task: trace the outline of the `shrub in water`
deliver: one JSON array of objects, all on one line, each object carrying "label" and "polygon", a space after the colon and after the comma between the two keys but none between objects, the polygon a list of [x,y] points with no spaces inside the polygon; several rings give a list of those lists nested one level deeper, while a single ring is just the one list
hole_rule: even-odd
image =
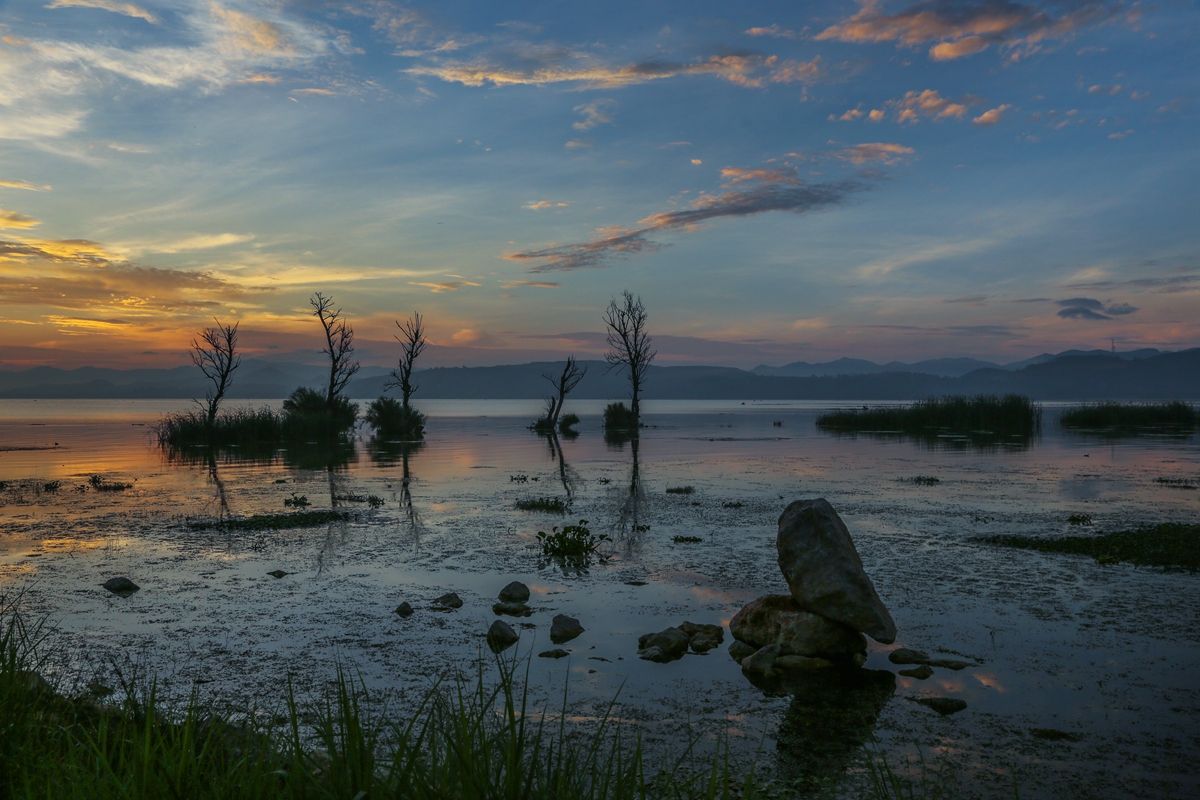
[{"label": "shrub in water", "polygon": [[368,405],[364,419],[375,428],[377,435],[388,440],[418,440],[423,438],[426,421],[425,415],[412,406],[407,406],[394,398],[384,396],[373,401]]},{"label": "shrub in water", "polygon": [[283,435],[288,439],[301,441],[334,438],[345,435],[354,425],[357,418],[358,407],[343,396],[336,396],[332,407],[327,406],[324,393],[300,386],[283,402]]},{"label": "shrub in water", "polygon": [[604,411],[604,428],[614,430],[636,430],[639,426],[638,418],[623,402],[608,404]]},{"label": "shrub in water", "polygon": [[1170,428],[1193,428],[1197,422],[1195,410],[1190,404],[1180,401],[1160,403],[1123,403],[1111,401],[1072,407],[1064,411],[1059,420],[1062,427],[1071,428],[1115,431],[1125,429],[1165,427]]},{"label": "shrub in water", "polygon": [[596,552],[601,543],[610,539],[606,534],[594,535],[587,526],[587,520],[580,520],[579,525],[566,525],[560,530],[556,525],[549,534],[539,530],[537,536],[544,555],[572,557],[585,556]]},{"label": "shrub in water", "polygon": [[560,432],[567,432],[581,421],[575,413],[569,413],[561,417],[559,421],[559,428]]}]

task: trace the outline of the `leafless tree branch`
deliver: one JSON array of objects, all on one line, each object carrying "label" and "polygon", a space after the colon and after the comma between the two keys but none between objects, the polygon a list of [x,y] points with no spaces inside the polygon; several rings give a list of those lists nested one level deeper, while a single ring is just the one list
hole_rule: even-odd
[{"label": "leafless tree branch", "polygon": [[419,383],[413,382],[412,377],[416,360],[424,350],[427,344],[424,331],[422,315],[415,313],[403,323],[396,321],[401,334],[394,337],[401,345],[402,350],[397,368],[391,371],[391,379],[385,385],[385,389],[396,387],[401,389],[404,407],[408,408],[411,395],[419,388]]},{"label": "leafless tree branch", "polygon": [[220,403],[232,382],[232,374],[240,366],[241,357],[237,352],[237,336],[239,323],[224,325],[214,319],[217,327],[204,329],[199,335],[199,339],[192,339],[190,355],[192,361],[212,384],[212,388],[206,393],[206,417],[208,426],[211,427],[216,417]]},{"label": "leafless tree branch", "polygon": [[608,330],[606,339],[609,349],[605,357],[610,369],[620,366],[626,367],[629,373],[632,413],[635,419],[640,418],[640,395],[650,365],[657,353],[651,349],[651,338],[646,332],[647,314],[640,297],[635,298],[630,291],[623,291],[620,303],[616,298],[612,299],[603,317]]},{"label": "leafless tree branch", "polygon": [[327,387],[326,406],[332,410],[336,398],[342,395],[350,380],[360,367],[359,361],[353,359],[354,347],[354,332],[342,316],[342,309],[333,310],[333,299],[317,292],[310,299],[310,304],[314,310],[313,315],[317,317],[322,325],[326,340],[326,347],[321,351],[330,357],[330,373]]}]

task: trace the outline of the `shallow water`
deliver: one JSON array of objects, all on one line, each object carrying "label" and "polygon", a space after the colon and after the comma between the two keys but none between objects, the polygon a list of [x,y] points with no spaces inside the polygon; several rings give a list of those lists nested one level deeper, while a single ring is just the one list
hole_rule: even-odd
[{"label": "shallow water", "polygon": [[[178,694],[193,690],[227,707],[274,706],[288,677],[304,691],[319,692],[340,658],[397,709],[415,702],[449,668],[474,669],[498,589],[514,578],[532,586],[534,615],[522,620],[520,656],[549,649],[549,620],[557,612],[579,617],[587,633],[566,645],[570,659],[528,661],[535,697],[558,709],[567,675],[573,718],[593,717],[618,693],[617,713],[652,743],[679,743],[682,727],[704,737],[725,736],[746,759],[757,754],[779,780],[832,785],[869,734],[896,765],[922,751],[927,761],[953,764],[967,796],[1011,796],[1014,771],[1023,797],[1078,796],[1182,797],[1200,795],[1200,577],[979,544],[980,535],[1067,533],[1070,514],[1089,514],[1097,531],[1195,519],[1200,492],[1170,487],[1155,478],[1200,479],[1200,449],[1195,438],[1106,441],[1060,432],[1049,409],[1042,438],[982,450],[953,440],[929,443],[822,435],[813,423],[824,403],[647,402],[647,428],[636,447],[607,445],[599,430],[600,403],[575,403],[581,436],[555,445],[525,430],[540,406],[522,401],[428,401],[428,442],[408,457],[379,455],[361,440],[349,462],[322,466],[294,452],[268,463],[167,459],[152,443],[149,425],[186,403],[155,401],[0,401],[0,562],[0,592],[23,587],[30,612],[50,614],[73,671],[111,681],[114,668],[152,671]],[[851,681],[755,688],[722,649],[665,665],[637,659],[636,636],[686,621],[724,623],[754,596],[788,591],[775,562],[775,521],[788,501],[825,496],[841,514],[900,633],[894,646],[872,644],[866,673]],[[187,522],[227,514],[278,513],[293,494],[306,496],[314,508],[345,507],[354,518],[316,528],[240,533],[190,529]],[[581,570],[539,556],[535,533],[581,519],[612,538],[606,557]],[[957,672],[940,669],[926,682],[898,676],[886,653],[898,645],[968,657],[980,665]],[[514,510],[517,498],[571,498],[566,516]],[[923,696],[961,697],[969,708],[947,718],[911,700]],[[98,584],[123,574],[143,587],[127,600],[108,594]],[[87,482],[92,473],[134,485],[123,492],[95,492]],[[467,602],[458,612],[433,611],[429,601],[450,590]],[[1034,739],[1035,727],[1077,733],[1079,742]],[[386,501],[377,511],[335,497],[371,494]],[[405,599],[418,610],[406,620],[392,612]],[[701,543],[675,544],[676,535],[700,536]],[[916,476],[937,477],[935,485],[913,484]],[[692,494],[667,494],[665,489],[687,485]]]}]

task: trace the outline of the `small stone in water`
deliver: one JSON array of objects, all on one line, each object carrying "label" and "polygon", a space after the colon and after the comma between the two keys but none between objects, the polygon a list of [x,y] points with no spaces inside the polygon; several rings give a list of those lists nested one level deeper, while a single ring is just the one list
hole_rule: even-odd
[{"label": "small stone in water", "polygon": [[919,680],[924,680],[930,677],[934,674],[932,669],[927,664],[923,664],[915,668],[900,670],[899,674],[903,676],[915,678]]},{"label": "small stone in water", "polygon": [[493,611],[497,614],[505,614],[518,617],[529,616],[532,614],[532,610],[523,602],[498,602],[493,605]]},{"label": "small stone in water", "polygon": [[899,648],[890,652],[888,658],[891,663],[900,665],[907,664],[923,664],[929,662],[929,657],[925,652],[907,648]]},{"label": "small stone in water", "polygon": [[105,589],[120,596],[128,596],[138,591],[140,587],[129,579],[124,577],[111,578],[102,585]]},{"label": "small stone in water", "polygon": [[459,596],[454,592],[450,592],[439,597],[433,603],[448,608],[456,609],[463,607],[463,602]]},{"label": "small stone in water", "polygon": [[582,634],[584,630],[577,619],[564,615],[560,614],[553,617],[550,633],[550,637],[553,644],[561,644],[571,640]]},{"label": "small stone in water", "polygon": [[408,602],[403,602],[395,609],[395,613],[405,618],[411,616],[414,612],[414,610]]},{"label": "small stone in water", "polygon": [[523,603],[529,600],[530,596],[530,589],[524,584],[517,581],[512,581],[501,590],[498,596],[499,600],[503,602],[518,602]]},{"label": "small stone in water", "polygon": [[278,569],[267,573],[268,575],[277,579],[284,577],[290,573]]},{"label": "small stone in water", "polygon": [[967,704],[965,701],[953,698],[937,697],[927,697],[923,698],[917,698],[916,702],[931,708],[938,713],[944,716],[951,715],[967,708]]},{"label": "small stone in water", "polygon": [[501,652],[516,643],[519,639],[518,634],[514,631],[512,627],[505,622],[500,620],[495,620],[492,624],[487,633],[487,639],[490,649],[497,653]]},{"label": "small stone in water", "polygon": [[560,648],[541,652],[537,655],[542,658],[550,658],[557,659],[569,656],[569,652]]}]

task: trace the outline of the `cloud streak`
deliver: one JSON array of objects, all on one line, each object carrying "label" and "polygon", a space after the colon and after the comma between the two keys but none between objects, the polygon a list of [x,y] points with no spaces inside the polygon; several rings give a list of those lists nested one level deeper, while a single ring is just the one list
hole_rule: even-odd
[{"label": "cloud streak", "polygon": [[140,18],[152,24],[159,24],[158,18],[152,13],[137,5],[117,0],[55,0],[45,7],[50,9],[69,8],[74,7],[99,9],[135,18]]},{"label": "cloud streak", "polygon": [[861,0],[862,7],[856,14],[841,23],[829,27],[817,35],[815,39],[859,43],[896,42],[898,46],[914,47],[932,43],[927,55],[934,61],[952,60],[976,54],[994,45],[1011,52],[1011,58],[1018,59],[1039,51],[1048,40],[1069,38],[1079,30],[1111,21],[1125,11],[1123,3],[1098,0],[1071,0],[1054,4],[1062,11],[1058,15],[1038,5],[1002,0],[922,0],[893,13],[885,13],[879,0]]},{"label": "cloud streak", "polygon": [[1084,297],[1078,297],[1055,301],[1061,307],[1057,314],[1060,318],[1093,321],[1111,321],[1116,317],[1134,313],[1140,309],[1127,303],[1111,304],[1107,306],[1098,299]]},{"label": "cloud streak", "polygon": [[792,168],[749,170],[727,168],[721,172],[729,191],[718,194],[704,194],[687,209],[652,214],[630,228],[614,227],[598,229],[598,237],[586,242],[559,245],[505,254],[505,259],[534,264],[529,271],[539,273],[607,267],[640,254],[657,252],[662,246],[648,237],[654,234],[690,231],[711,220],[752,216],[775,211],[803,214],[841,205],[852,195],[868,188],[870,183],[862,177],[822,183],[804,183]]}]

